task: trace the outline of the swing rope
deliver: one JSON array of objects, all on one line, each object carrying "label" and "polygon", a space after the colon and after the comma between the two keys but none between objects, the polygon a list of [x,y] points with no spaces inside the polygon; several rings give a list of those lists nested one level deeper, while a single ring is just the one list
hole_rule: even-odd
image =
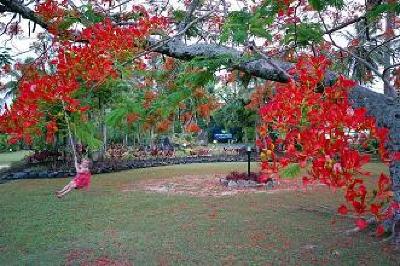
[{"label": "swing rope", "polygon": [[70,144],[72,148],[74,159],[75,167],[77,166],[78,162],[77,158],[77,154],[73,139],[71,130],[70,125],[69,118],[66,111],[65,104],[64,100],[62,100],[62,104],[64,113],[65,120],[67,125],[68,132],[70,143]]}]

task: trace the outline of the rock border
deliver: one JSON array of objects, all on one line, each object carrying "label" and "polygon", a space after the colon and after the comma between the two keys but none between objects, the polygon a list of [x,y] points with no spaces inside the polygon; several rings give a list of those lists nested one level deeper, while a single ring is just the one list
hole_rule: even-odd
[{"label": "rock border", "polygon": [[[193,156],[181,157],[159,158],[140,159],[119,161],[99,161],[93,162],[91,169],[92,174],[100,174],[117,172],[126,170],[174,165],[184,164],[201,163],[235,162],[247,162],[247,155],[218,155],[216,156]],[[68,178],[76,175],[75,169],[71,168],[65,168],[56,170],[51,168],[43,170],[34,169],[35,165],[30,165],[28,163],[22,171],[21,167],[15,168],[11,167],[7,169],[0,174],[0,183],[4,183],[11,180],[30,179]],[[251,163],[259,160],[252,155]]]}]

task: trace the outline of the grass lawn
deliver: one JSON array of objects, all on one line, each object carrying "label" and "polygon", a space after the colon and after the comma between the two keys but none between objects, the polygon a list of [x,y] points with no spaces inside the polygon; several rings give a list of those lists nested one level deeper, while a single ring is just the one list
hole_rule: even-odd
[{"label": "grass lawn", "polygon": [[[185,175],[224,173],[234,170],[246,170],[246,163],[223,163],[219,164],[196,164],[132,170],[111,174],[97,175],[93,177],[91,190],[87,192],[73,192],[60,201],[52,193],[66,183],[67,179],[22,180],[0,185],[0,265],[191,265],[380,265],[400,265],[399,254],[389,245],[378,243],[379,239],[369,236],[369,232],[363,232],[351,237],[344,235],[342,231],[353,227],[353,220],[309,209],[320,210],[318,206],[323,205],[335,210],[342,201],[343,195],[339,192],[334,194],[322,186],[307,192],[288,192],[243,194],[219,198],[161,194],[136,191],[122,192],[123,188],[144,179],[164,178]],[[367,165],[368,170],[378,174],[384,167],[381,163]]]},{"label": "grass lawn", "polygon": [[8,166],[10,163],[20,161],[27,155],[31,153],[31,151],[21,150],[23,151],[10,152],[0,153],[0,166]]}]

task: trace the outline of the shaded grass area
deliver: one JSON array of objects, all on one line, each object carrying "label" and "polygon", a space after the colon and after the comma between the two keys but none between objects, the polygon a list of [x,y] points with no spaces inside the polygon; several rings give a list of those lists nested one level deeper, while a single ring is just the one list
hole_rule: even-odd
[{"label": "shaded grass area", "polygon": [[21,161],[25,156],[30,154],[31,152],[32,151],[20,150],[22,151],[10,152],[0,153],[0,166],[7,165],[12,164],[10,163]]},{"label": "shaded grass area", "polygon": [[[353,220],[307,209],[317,209],[320,204],[336,210],[343,197],[341,193],[334,194],[325,188],[315,188],[307,192],[292,192],[245,194],[221,198],[201,198],[140,192],[121,192],[124,187],[140,180],[171,177],[182,175],[221,174],[235,170],[242,171],[246,169],[246,163],[223,163],[219,164],[195,164],[133,170],[111,174],[93,176],[92,187],[89,192],[73,192],[62,200],[56,199],[52,192],[66,183],[67,179],[21,180],[0,185],[0,265],[75,265],[106,262],[122,265],[190,265],[194,264],[207,265],[322,265],[398,265],[397,253],[389,246],[377,243],[378,239],[369,236],[366,231],[351,237],[339,233],[352,227]],[[376,174],[386,167],[377,163],[367,165],[368,170]]]}]

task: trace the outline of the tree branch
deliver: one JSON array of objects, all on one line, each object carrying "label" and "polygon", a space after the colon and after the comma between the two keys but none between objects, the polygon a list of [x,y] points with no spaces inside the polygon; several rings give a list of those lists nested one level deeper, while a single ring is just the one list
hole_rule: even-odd
[{"label": "tree branch", "polygon": [[201,6],[201,1],[199,0],[192,0],[187,11],[187,13],[182,23],[179,24],[178,29],[180,31],[182,31],[193,19],[193,14],[196,9]]},{"label": "tree branch", "polygon": [[[287,71],[295,66],[294,64],[272,59],[273,65],[268,62],[270,61],[263,58],[259,59],[245,59],[241,52],[233,48],[215,44],[206,44],[202,43],[190,45],[187,45],[182,42],[175,41],[166,43],[158,47],[154,51],[179,59],[185,60],[189,60],[196,57],[211,58],[217,58],[223,56],[227,56],[232,58],[231,65],[226,67],[243,71],[253,76],[259,77],[268,80],[286,83],[289,81]],[[375,117],[379,127],[388,127],[391,131],[390,135],[391,141],[387,143],[389,150],[400,150],[400,136],[396,128],[400,128],[400,104],[395,98],[387,96],[383,94],[375,92],[363,86],[356,86],[350,92],[349,97],[354,108],[366,108],[369,114]],[[331,86],[337,79],[338,75],[330,71],[325,74],[325,84]],[[281,70],[285,71],[286,75],[282,75]],[[274,65],[279,67],[278,69]]]},{"label": "tree branch", "polygon": [[197,18],[189,23],[181,30],[173,36],[160,40],[149,40],[150,46],[146,47],[146,50],[136,55],[132,60],[134,60],[147,54],[150,52],[155,51],[163,45],[169,42],[176,42],[176,38],[180,37],[181,36],[196,23],[200,21],[214,13],[216,11],[210,11],[202,16]]},{"label": "tree branch", "polygon": [[397,63],[390,65],[386,67],[383,71],[383,74],[382,74],[384,77],[386,73],[389,69],[394,68],[400,66],[400,63]]},{"label": "tree branch", "polygon": [[[328,34],[329,37],[331,41],[332,45],[336,47],[342,51],[345,52],[350,55],[358,61],[364,65],[370,70],[376,74],[377,76],[381,78],[385,85],[389,88],[392,93],[388,96],[394,97],[395,96],[394,91],[395,93],[395,89],[393,87],[383,74],[380,73],[378,69],[377,69],[363,58],[360,57],[355,54],[347,49],[342,48],[341,46],[337,45],[333,38],[331,34]],[[318,14],[321,21],[325,29],[327,29],[327,27],[321,12],[318,11]]]},{"label": "tree branch", "polygon": [[[278,61],[271,59],[272,64],[268,62],[270,60],[260,59],[247,59],[243,58],[243,54],[236,49],[221,45],[215,44],[208,44],[200,43],[191,45],[187,45],[180,41],[175,41],[166,43],[153,50],[155,51],[178,59],[187,60],[197,57],[214,58],[225,56],[232,58],[231,63],[228,67],[242,71],[254,76],[260,77],[269,80],[281,82],[289,82],[289,75],[285,72],[294,66],[292,64]],[[274,65],[279,66],[280,70],[273,66]],[[150,43],[155,42],[150,40]]]},{"label": "tree branch", "polygon": [[355,18],[335,27],[331,29],[325,29],[327,30],[323,33],[326,34],[332,34],[334,32],[344,28],[350,25],[358,22],[366,18],[364,16],[360,16],[360,17]]},{"label": "tree branch", "polygon": [[48,24],[41,18],[32,10],[19,2],[14,0],[0,0],[0,2],[5,8],[6,12],[10,12],[14,13],[19,14],[24,18],[32,21],[36,23],[45,29],[48,29]]},{"label": "tree branch", "polygon": [[10,9],[3,5],[0,5],[0,13],[11,12],[12,12]]},{"label": "tree branch", "polygon": [[375,46],[369,51],[368,50],[368,55],[366,56],[371,56],[369,55],[377,49],[383,46],[385,46],[389,51],[390,49],[390,47],[388,47],[385,45],[395,40],[400,37],[400,35],[396,35],[391,38],[386,40],[379,44],[378,44]]}]

